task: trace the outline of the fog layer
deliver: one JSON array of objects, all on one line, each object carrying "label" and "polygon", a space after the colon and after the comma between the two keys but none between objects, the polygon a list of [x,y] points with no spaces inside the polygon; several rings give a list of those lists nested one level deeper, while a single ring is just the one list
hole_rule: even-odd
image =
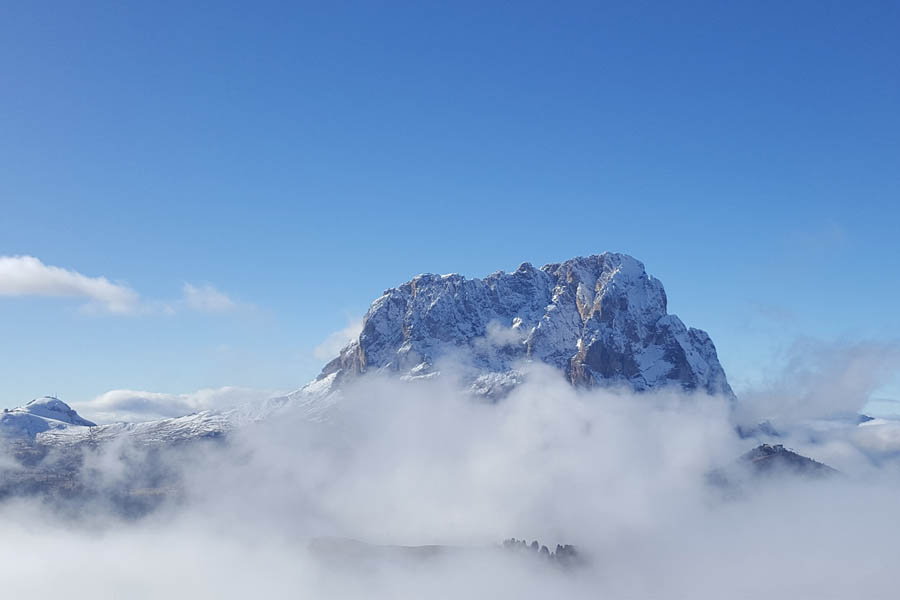
[{"label": "fog layer", "polygon": [[[182,597],[458,598],[462,597],[573,598],[800,598],[895,597],[890,561],[900,525],[893,515],[899,494],[893,459],[857,443],[851,429],[834,438],[860,468],[821,481],[772,476],[734,495],[708,483],[708,472],[730,464],[757,442],[736,436],[729,400],[670,392],[636,395],[623,392],[575,390],[550,369],[532,368],[521,386],[499,403],[475,400],[446,379],[413,383],[367,378],[345,391],[325,422],[310,422],[301,410],[287,411],[231,436],[227,442],[173,452],[167,459],[180,474],[178,495],[138,521],[111,516],[98,503],[62,512],[38,500],[7,501],[0,514],[0,568],[8,597],[137,598]],[[503,550],[499,542],[512,536],[548,544],[575,544],[583,563],[564,568],[535,556]],[[321,552],[310,540],[348,538],[374,545],[443,545],[434,554],[408,556],[377,549],[371,553]],[[121,478],[123,448],[104,448],[89,461],[91,468]]]}]

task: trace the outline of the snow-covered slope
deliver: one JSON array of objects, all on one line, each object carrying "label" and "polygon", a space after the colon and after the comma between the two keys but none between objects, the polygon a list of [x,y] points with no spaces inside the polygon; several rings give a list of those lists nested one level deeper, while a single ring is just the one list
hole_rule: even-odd
[{"label": "snow-covered slope", "polygon": [[87,427],[71,427],[46,431],[37,434],[34,439],[41,444],[52,446],[89,441],[99,443],[125,436],[133,442],[146,445],[161,444],[172,444],[187,441],[218,437],[230,431],[235,425],[229,418],[228,413],[205,411],[181,417],[135,423],[117,423]]},{"label": "snow-covered slope", "polygon": [[525,262],[514,273],[497,272],[483,279],[468,279],[457,274],[444,275],[424,274],[387,291],[370,306],[360,335],[327,364],[318,379],[331,378],[334,386],[363,373],[378,371],[413,377],[430,376],[452,364],[479,391],[489,395],[503,391],[516,381],[515,365],[523,359],[545,362],[563,371],[572,383],[583,385],[625,384],[638,392],[670,385],[731,397],[732,393],[710,337],[701,330],[686,327],[676,316],[667,314],[667,299],[661,282],[647,274],[642,263],[624,254],[606,253],[535,268]]}]

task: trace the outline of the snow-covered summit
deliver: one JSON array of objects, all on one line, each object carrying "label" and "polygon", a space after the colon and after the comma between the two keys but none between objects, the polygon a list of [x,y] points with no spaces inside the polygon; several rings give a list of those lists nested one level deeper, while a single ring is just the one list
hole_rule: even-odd
[{"label": "snow-covered summit", "polygon": [[547,363],[563,371],[571,382],[582,386],[624,384],[639,392],[668,385],[733,396],[710,337],[701,330],[686,327],[676,316],[667,314],[665,291],[660,281],[646,273],[643,263],[625,254],[605,253],[546,265],[538,269],[525,262],[514,273],[497,272],[482,279],[469,279],[457,274],[442,275],[422,274],[376,298],[364,319],[362,331],[321,373],[318,380],[329,378],[335,385],[360,374],[373,371],[392,372],[407,377],[429,376],[452,364],[472,381],[474,389],[496,387],[490,382],[516,380],[515,365],[524,359]]},{"label": "snow-covered summit", "polygon": [[0,432],[13,435],[21,435],[33,437],[40,433],[45,431],[66,429],[72,426],[79,427],[94,427],[94,423],[79,416],[77,412],[64,402],[52,396],[46,396],[29,401],[25,406],[12,409],[6,409],[0,416]]}]

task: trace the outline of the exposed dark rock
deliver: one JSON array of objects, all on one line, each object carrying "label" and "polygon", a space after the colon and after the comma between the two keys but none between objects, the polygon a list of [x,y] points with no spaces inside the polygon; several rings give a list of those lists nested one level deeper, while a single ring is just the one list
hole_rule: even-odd
[{"label": "exposed dark rock", "polygon": [[561,545],[557,544],[555,551],[551,552],[546,545],[541,545],[535,540],[530,545],[524,540],[518,540],[515,538],[509,538],[502,543],[504,549],[525,553],[564,566],[574,566],[583,561],[573,545]]},{"label": "exposed dark rock", "polygon": [[774,445],[762,444],[741,456],[739,462],[750,466],[756,474],[790,474],[817,477],[826,477],[839,473],[836,469],[807,457],[801,455],[779,444]]},{"label": "exposed dark rock", "polygon": [[708,483],[726,492],[726,496],[733,497],[742,495],[748,486],[753,487],[764,480],[772,478],[789,477],[795,479],[822,480],[839,474],[839,471],[825,464],[799,454],[781,445],[761,444],[741,456],[733,463],[725,467],[712,470],[706,476]]}]

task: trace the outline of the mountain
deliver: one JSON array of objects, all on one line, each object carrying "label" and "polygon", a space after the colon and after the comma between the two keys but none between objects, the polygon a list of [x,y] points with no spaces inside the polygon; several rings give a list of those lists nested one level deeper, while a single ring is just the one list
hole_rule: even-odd
[{"label": "mountain", "polygon": [[666,293],[661,282],[646,273],[643,263],[625,254],[607,253],[546,265],[538,269],[525,262],[514,273],[497,272],[482,279],[469,279],[457,274],[442,275],[424,274],[383,293],[366,313],[361,333],[326,365],[316,380],[332,388],[362,374],[374,372],[391,373],[407,378],[431,377],[446,369],[459,373],[475,392],[490,396],[500,396],[520,379],[515,367],[522,360],[540,361],[561,370],[573,385],[625,385],[638,392],[672,385],[688,391],[700,391],[734,397],[711,340],[704,331],[686,327],[677,316],[668,314]]},{"label": "mountain", "polygon": [[34,437],[39,433],[49,431],[58,431],[67,429],[71,426],[86,427],[93,427],[95,423],[82,418],[69,406],[57,398],[49,396],[45,396],[31,401],[22,407],[11,409],[5,409],[0,417],[0,432],[8,436],[17,436]]},{"label": "mountain", "polygon": [[795,452],[779,444],[774,445],[762,444],[742,455],[739,459],[740,463],[751,468],[753,474],[778,474],[782,473],[818,477],[825,477],[839,473],[836,469]]}]

